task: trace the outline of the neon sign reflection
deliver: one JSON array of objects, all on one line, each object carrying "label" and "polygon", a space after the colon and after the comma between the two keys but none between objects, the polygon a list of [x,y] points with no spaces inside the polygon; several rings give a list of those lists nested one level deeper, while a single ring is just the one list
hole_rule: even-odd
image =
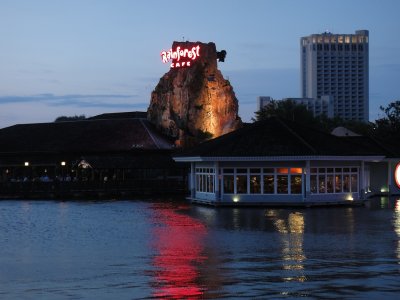
[{"label": "neon sign reflection", "polygon": [[200,46],[198,45],[196,46],[195,46],[190,49],[184,48],[179,47],[181,46],[177,46],[175,50],[171,49],[167,51],[162,51],[161,54],[162,62],[165,63],[172,61],[171,66],[171,68],[184,67],[189,67],[191,66],[191,62],[197,59],[200,55]]},{"label": "neon sign reflection", "polygon": [[204,288],[198,284],[199,271],[198,266],[202,264],[206,259],[203,253],[203,241],[206,234],[206,229],[204,225],[198,221],[186,215],[179,214],[170,207],[154,207],[156,222],[161,225],[153,231],[153,245],[158,254],[153,260],[153,264],[156,268],[155,277],[156,281],[155,288],[154,297],[165,299],[200,299],[204,292]]}]

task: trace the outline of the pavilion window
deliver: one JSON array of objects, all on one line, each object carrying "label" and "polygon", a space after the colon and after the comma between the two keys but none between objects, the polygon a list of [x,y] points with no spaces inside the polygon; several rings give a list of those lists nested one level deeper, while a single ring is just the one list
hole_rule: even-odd
[{"label": "pavilion window", "polygon": [[234,192],[234,175],[224,175],[223,179],[223,183],[224,193],[229,194],[233,194]]},{"label": "pavilion window", "polygon": [[237,175],[236,178],[236,193],[239,194],[247,194],[247,175]]},{"label": "pavilion window", "polygon": [[327,176],[326,185],[326,192],[329,193],[334,193],[334,179],[333,175],[328,174]]},{"label": "pavilion window", "polygon": [[250,168],[250,193],[253,194],[260,194],[261,192],[261,169],[257,168]]},{"label": "pavilion window", "polygon": [[277,168],[277,174],[278,172],[277,179],[277,193],[280,194],[288,194],[289,192],[288,181],[288,177],[289,169],[287,168]]},{"label": "pavilion window", "polygon": [[342,191],[342,176],[341,174],[339,175],[335,175],[335,193],[341,193]]},{"label": "pavilion window", "polygon": [[344,174],[343,177],[343,192],[350,192],[350,175],[348,174]]},{"label": "pavilion window", "polygon": [[317,175],[310,175],[310,187],[311,193],[317,193]]},{"label": "pavilion window", "polygon": [[223,169],[223,192],[226,194],[233,194],[234,192],[234,169],[232,168],[227,168]]},{"label": "pavilion window", "polygon": [[302,190],[302,175],[291,175],[291,194],[301,194]]},{"label": "pavilion window", "polygon": [[326,191],[325,174],[320,175],[318,177],[319,184],[318,188],[319,186],[318,192],[321,193],[325,193]]},{"label": "pavilion window", "polygon": [[341,193],[358,192],[358,167],[345,167],[343,168],[311,168],[310,183],[310,188],[312,193]]},{"label": "pavilion window", "polygon": [[274,194],[275,192],[275,188],[274,190],[275,184],[274,174],[265,174],[264,177],[264,182],[263,180],[264,186],[264,194]]},{"label": "pavilion window", "polygon": [[250,176],[250,193],[253,194],[260,194],[261,192],[261,176],[259,175],[254,175],[254,174]]},{"label": "pavilion window", "polygon": [[196,192],[214,193],[215,191],[214,183],[215,177],[215,170],[212,168],[196,168]]}]

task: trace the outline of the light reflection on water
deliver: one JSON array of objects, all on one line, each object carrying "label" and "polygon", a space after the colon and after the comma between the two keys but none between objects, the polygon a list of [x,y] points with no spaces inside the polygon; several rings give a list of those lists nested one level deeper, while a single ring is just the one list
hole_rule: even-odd
[{"label": "light reflection on water", "polygon": [[394,215],[393,219],[394,229],[398,237],[398,240],[397,245],[398,243],[397,250],[397,256],[399,260],[399,266],[400,264],[400,199],[398,199],[395,203]]},{"label": "light reflection on water", "polygon": [[400,198],[378,198],[372,200],[364,207],[340,207],[299,209],[283,208],[215,208],[189,205],[183,202],[153,201],[78,202],[0,201],[0,298],[11,299],[176,299],[255,298],[261,299],[280,298],[290,299],[301,298],[312,299],[319,298],[362,299],[395,298],[400,290]]},{"label": "light reflection on water", "polygon": [[154,274],[154,291],[153,295],[158,298],[171,298],[175,299],[188,298],[195,299],[200,298],[203,293],[204,288],[197,283],[199,275],[198,265],[201,265],[206,258],[203,253],[203,241],[207,232],[205,226],[197,220],[181,213],[177,213],[171,205],[152,205],[154,223],[159,226],[154,227],[152,235],[152,246],[156,249],[157,253],[153,260],[153,264],[156,268]]}]

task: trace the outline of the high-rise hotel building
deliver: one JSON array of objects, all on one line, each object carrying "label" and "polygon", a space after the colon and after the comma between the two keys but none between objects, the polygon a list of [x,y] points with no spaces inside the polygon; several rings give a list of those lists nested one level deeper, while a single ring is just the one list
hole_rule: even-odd
[{"label": "high-rise hotel building", "polygon": [[329,95],[333,97],[333,106],[334,115],[346,120],[351,120],[368,121],[369,115],[369,53],[368,40],[369,34],[367,30],[360,30],[352,34],[334,34],[327,32],[320,34],[313,34],[309,36],[301,38],[301,81],[302,97],[319,99],[325,95]]}]

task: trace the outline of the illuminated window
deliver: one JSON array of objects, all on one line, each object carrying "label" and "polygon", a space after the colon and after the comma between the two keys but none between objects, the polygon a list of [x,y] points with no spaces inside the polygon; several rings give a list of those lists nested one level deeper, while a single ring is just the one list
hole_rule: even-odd
[{"label": "illuminated window", "polygon": [[350,175],[348,174],[344,174],[343,177],[343,192],[350,192]]},{"label": "illuminated window", "polygon": [[311,168],[310,183],[310,189],[311,193],[339,193],[358,192],[358,168],[354,167],[345,167],[343,168]]},{"label": "illuminated window", "polygon": [[273,194],[275,193],[274,188],[275,184],[274,175],[264,175],[264,194]]},{"label": "illuminated window", "polygon": [[293,174],[302,174],[302,168],[290,168],[290,173]]},{"label": "illuminated window", "polygon": [[351,192],[358,192],[358,178],[357,174],[352,174],[351,177]]},{"label": "illuminated window", "polygon": [[237,175],[236,178],[236,193],[239,194],[246,194],[247,192],[247,175]]},{"label": "illuminated window", "polygon": [[280,194],[288,194],[288,176],[286,175],[277,175],[277,193]]},{"label": "illuminated window", "polygon": [[196,192],[214,193],[215,191],[214,183],[215,179],[215,170],[212,168],[196,168]]},{"label": "illuminated window", "polygon": [[277,173],[284,174],[288,174],[289,169],[287,168],[277,168]]},{"label": "illuminated window", "polygon": [[[333,175],[327,175],[327,179],[326,184],[327,184],[326,188],[326,192],[329,193],[334,193],[334,179]],[[333,170],[332,168],[331,170]]]},{"label": "illuminated window", "polygon": [[317,175],[310,175],[310,187],[311,193],[317,193]]},{"label": "illuminated window", "polygon": [[335,178],[335,192],[337,193],[341,193],[342,191],[342,176],[340,175],[336,175]]},{"label": "illuminated window", "polygon": [[233,195],[234,191],[234,175],[224,175],[223,179],[223,183],[224,193],[230,194],[232,193]]},{"label": "illuminated window", "polygon": [[319,193],[325,193],[326,191],[325,176],[325,174],[321,175],[318,176],[319,186]]},{"label": "illuminated window", "polygon": [[291,184],[291,194],[301,194],[302,190],[302,176],[300,175],[291,175],[291,180],[290,178]]},{"label": "illuminated window", "polygon": [[253,194],[257,194],[261,193],[261,176],[259,175],[251,175],[250,178],[250,193]]}]

